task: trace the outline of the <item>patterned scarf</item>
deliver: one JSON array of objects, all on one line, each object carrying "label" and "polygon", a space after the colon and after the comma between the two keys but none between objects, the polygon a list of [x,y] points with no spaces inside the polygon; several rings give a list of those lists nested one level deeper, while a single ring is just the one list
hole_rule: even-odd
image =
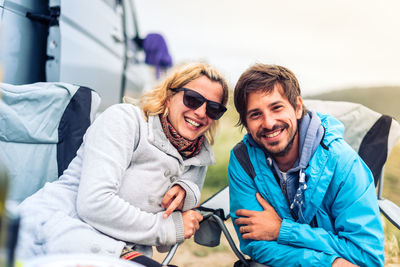
[{"label": "patterned scarf", "polygon": [[190,158],[198,154],[204,141],[204,135],[201,136],[195,140],[194,141],[188,140],[181,136],[172,125],[168,120],[166,116],[159,115],[163,130],[167,138],[171,143],[178,151],[182,156],[186,158]]}]

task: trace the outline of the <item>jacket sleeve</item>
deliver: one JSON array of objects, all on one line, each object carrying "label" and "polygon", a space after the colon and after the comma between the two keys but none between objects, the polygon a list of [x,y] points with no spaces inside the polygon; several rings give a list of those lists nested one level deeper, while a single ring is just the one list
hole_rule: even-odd
[{"label": "jacket sleeve", "polygon": [[[319,250],[284,244],[281,244],[276,241],[260,241],[256,240],[242,239],[238,228],[235,224],[235,229],[240,242],[240,247],[243,252],[248,255],[254,260],[260,263],[275,266],[331,266],[332,262],[339,256],[334,252],[323,252]],[[235,210],[242,209],[261,211],[263,210],[256,198],[257,189],[253,181],[243,169],[232,151],[228,168],[230,197],[230,214],[233,222],[238,218],[235,214]]]},{"label": "jacket sleeve", "polygon": [[171,187],[177,184],[181,186],[186,192],[186,194],[182,211],[186,211],[194,208],[200,203],[200,199],[201,195],[200,191],[204,182],[205,176],[206,176],[207,166],[189,166],[187,170],[183,173],[182,178],[179,179],[172,184]]},{"label": "jacket sleeve", "polygon": [[139,120],[140,112],[129,107],[121,105],[117,105],[109,108],[99,116],[89,129],[84,138],[84,148],[82,158],[82,170],[77,199],[77,211],[80,218],[96,229],[116,239],[144,245],[172,245],[184,240],[184,235],[182,217],[180,212],[174,212],[166,219],[162,218],[163,212],[153,213],[144,211],[121,198],[118,194],[124,174],[130,163],[140,135],[141,127],[147,127]]},{"label": "jacket sleeve", "polygon": [[[336,254],[361,266],[383,266],[384,262],[384,249],[383,245],[384,237],[376,195],[373,177],[363,161],[354,153],[347,153],[353,156],[349,158],[341,158],[336,169],[335,174],[343,177],[334,177],[330,190],[337,192],[332,201],[331,212],[330,216],[334,228],[330,231],[320,228],[311,228],[309,225],[297,223],[289,220],[283,220],[278,240],[276,241],[280,244],[306,248],[321,251],[330,254]],[[342,181],[338,185],[334,181]]]}]

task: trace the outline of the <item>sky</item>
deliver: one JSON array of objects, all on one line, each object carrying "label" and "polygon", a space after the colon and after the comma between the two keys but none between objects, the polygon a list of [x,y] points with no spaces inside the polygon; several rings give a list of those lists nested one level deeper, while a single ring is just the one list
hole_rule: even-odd
[{"label": "sky", "polygon": [[254,63],[278,64],[291,69],[297,77],[304,95],[352,87],[363,87],[387,85],[400,86],[400,1],[396,0],[373,1],[369,0],[340,0],[332,1],[310,0],[302,1],[274,0],[206,0],[196,1],[174,0],[136,0],[135,5],[140,31],[142,37],[151,32],[161,33],[165,38],[170,52],[175,63],[200,60],[205,61],[217,67],[227,78],[229,83],[234,86],[241,73]]}]

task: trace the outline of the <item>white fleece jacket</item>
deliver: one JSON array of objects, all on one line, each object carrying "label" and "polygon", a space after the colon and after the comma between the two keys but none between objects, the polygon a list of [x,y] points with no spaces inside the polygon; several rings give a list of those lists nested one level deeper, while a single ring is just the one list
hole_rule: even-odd
[{"label": "white fleece jacket", "polygon": [[84,137],[83,143],[74,159],[59,180],[45,185],[42,189],[27,199],[20,205],[21,219],[20,238],[17,249],[17,257],[24,259],[40,254],[59,253],[96,253],[119,256],[125,245],[136,244],[136,249],[151,256],[151,246],[169,246],[184,240],[184,234],[181,212],[175,211],[167,220],[162,217],[164,211],[161,206],[161,200],[169,188],[175,184],[180,185],[187,191],[183,210],[191,209],[199,203],[200,193],[206,173],[207,166],[215,163],[213,152],[208,142],[204,142],[199,154],[189,159],[183,159],[164,134],[158,116],[153,116],[146,122],[140,109],[130,104],[119,104],[111,107],[101,114],[89,128]]}]

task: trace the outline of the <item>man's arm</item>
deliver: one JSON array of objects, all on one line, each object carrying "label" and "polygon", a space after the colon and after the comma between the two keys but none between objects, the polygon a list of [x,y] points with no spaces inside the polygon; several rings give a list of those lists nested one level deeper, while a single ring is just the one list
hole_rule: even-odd
[{"label": "man's arm", "polygon": [[362,161],[357,157],[350,160],[345,160],[346,164],[339,164],[338,168],[342,169],[341,175],[348,177],[333,191],[337,192],[332,204],[330,217],[333,223],[333,228],[330,232],[322,228],[313,228],[306,224],[297,223],[289,219],[280,220],[274,209],[263,199],[258,196],[258,201],[264,210],[260,211],[238,210],[235,215],[246,217],[237,219],[235,223],[245,226],[238,229],[240,230],[244,239],[272,240],[278,243],[296,247],[306,248],[331,254],[335,254],[361,265],[371,265],[376,266],[383,265],[383,231],[380,222],[380,218],[376,200],[375,188],[369,172]]},{"label": "man's arm", "polygon": [[[235,228],[240,242],[240,247],[243,252],[248,255],[254,260],[260,263],[275,266],[330,266],[338,256],[334,253],[326,253],[311,249],[292,246],[284,244],[280,244],[276,241],[262,241],[251,239],[243,239],[239,231],[239,227],[235,224]],[[256,199],[257,190],[253,181],[246,173],[243,169],[232,152],[228,169],[229,178],[231,219],[234,221],[239,217],[234,212],[239,209],[247,209],[257,211],[262,211],[263,209]]]},{"label": "man's arm", "polygon": [[[274,208],[264,199],[263,199],[259,193],[256,193],[256,197],[258,201],[264,210],[262,211],[241,210],[237,210],[235,214],[239,216],[239,218],[235,220],[235,225],[239,225],[239,231],[241,234],[243,239],[251,239],[258,240],[275,241],[278,239],[281,223],[282,225],[282,220],[276,212]],[[332,267],[348,267],[357,266],[342,258],[336,258],[334,262],[332,263]]]}]

